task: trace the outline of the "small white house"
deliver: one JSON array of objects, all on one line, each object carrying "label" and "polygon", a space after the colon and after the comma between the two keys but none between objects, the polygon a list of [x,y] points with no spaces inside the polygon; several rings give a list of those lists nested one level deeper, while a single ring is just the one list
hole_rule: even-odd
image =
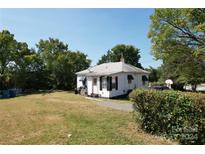
[{"label": "small white house", "polygon": [[136,88],[144,87],[146,83],[148,76],[149,72],[148,72],[144,70],[125,63],[126,62],[122,61],[120,62],[113,62],[105,63],[91,67],[87,69],[76,73],[77,77],[77,89],[83,88],[86,89],[88,97],[89,96],[95,96],[107,98],[111,98],[116,97],[127,94],[127,93]]}]

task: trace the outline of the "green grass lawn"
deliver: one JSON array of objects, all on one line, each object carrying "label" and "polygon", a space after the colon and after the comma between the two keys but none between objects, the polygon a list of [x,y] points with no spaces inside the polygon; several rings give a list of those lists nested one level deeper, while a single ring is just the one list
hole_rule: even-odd
[{"label": "green grass lawn", "polygon": [[86,99],[82,96],[67,92],[53,92],[55,93],[43,94],[35,94],[8,99],[4,99],[0,100],[0,144],[174,144],[174,143],[161,137],[153,136],[142,131],[137,123],[135,123],[131,113],[97,106],[94,101]]}]

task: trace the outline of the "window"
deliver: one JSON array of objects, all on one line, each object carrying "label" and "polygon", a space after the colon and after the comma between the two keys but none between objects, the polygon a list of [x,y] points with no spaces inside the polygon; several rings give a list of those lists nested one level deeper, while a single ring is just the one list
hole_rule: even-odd
[{"label": "window", "polygon": [[144,86],[147,80],[148,82],[148,80],[147,76],[143,75],[142,78],[142,82]]},{"label": "window", "polygon": [[118,90],[118,77],[116,76],[112,78],[112,89]]},{"label": "window", "polygon": [[129,75],[127,76],[128,84],[131,84],[133,79],[135,78],[131,75]]},{"label": "window", "polygon": [[112,91],[113,87],[113,86],[116,87],[116,85],[114,85],[115,83],[113,85],[113,78],[110,76],[105,76],[107,77],[101,76],[100,79],[100,90],[105,89],[109,90],[107,91]]},{"label": "window", "polygon": [[93,81],[93,85],[96,86],[97,84],[97,78],[94,78]]},{"label": "window", "polygon": [[107,88],[107,82],[105,77],[103,77],[102,80],[102,88],[105,89]]},{"label": "window", "polygon": [[87,81],[86,77],[82,82],[84,87],[85,86],[86,86]]},{"label": "window", "polygon": [[80,77],[82,78],[78,80],[81,81],[83,86],[86,86],[87,82],[87,78],[85,77]]},{"label": "window", "polygon": [[107,89],[107,78],[103,76],[101,76],[100,79],[100,90],[105,89]]},{"label": "window", "polygon": [[112,89],[115,89],[116,85],[115,80],[115,78],[112,78]]}]

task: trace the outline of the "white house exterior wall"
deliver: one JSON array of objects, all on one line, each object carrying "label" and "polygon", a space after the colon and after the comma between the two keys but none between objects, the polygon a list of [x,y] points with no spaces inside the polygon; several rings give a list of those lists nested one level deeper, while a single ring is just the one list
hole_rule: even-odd
[{"label": "white house exterior wall", "polygon": [[[136,74],[137,78],[136,82],[138,83],[137,88],[145,87],[144,86],[142,80],[142,76],[146,74]],[[148,79],[148,75],[146,75],[147,77]]]},{"label": "white house exterior wall", "polygon": [[81,80],[82,80],[83,76],[79,76],[78,74],[77,79],[77,88],[79,88],[83,86],[83,84]]},{"label": "white house exterior wall", "polygon": [[115,75],[112,75],[112,78],[115,78],[117,75],[118,79],[118,90],[115,89],[115,88],[110,91],[110,96],[108,97],[113,97],[121,95],[126,94],[127,90],[126,92],[125,78],[123,73],[119,73]]},{"label": "white house exterior wall", "polygon": [[92,94],[92,77],[87,77],[87,94],[90,95]]},{"label": "white house exterior wall", "polygon": [[[117,75],[118,79],[118,89],[117,91],[114,87],[112,90],[113,91],[107,91],[107,88],[102,88],[102,90],[100,90],[100,78],[98,77],[87,77],[87,89],[88,95],[91,95],[93,92],[93,78],[97,78],[97,90],[96,94],[97,94],[101,97],[109,98],[118,96],[126,94],[128,90],[131,90],[137,88],[144,87],[143,83],[142,82],[142,75],[146,75],[148,78],[148,75],[146,74],[127,73],[119,73],[111,76],[114,80]],[[131,84],[128,84],[127,75],[132,75],[134,78],[134,80],[132,80]],[[83,86],[82,85],[82,81],[80,81],[81,76],[78,76],[77,79],[77,87]]]},{"label": "white house exterior wall", "polygon": [[[142,75],[146,75],[148,77],[146,74],[142,74],[128,73],[118,73],[120,74],[113,75],[112,78],[116,78],[114,77],[118,76],[118,90],[114,89],[113,88],[111,92],[110,90],[110,97],[113,97],[126,94],[129,91],[127,90],[131,90],[137,88],[144,87],[144,86],[142,82]],[[132,80],[131,84],[128,84],[127,75],[132,75],[134,78],[134,80]]]}]

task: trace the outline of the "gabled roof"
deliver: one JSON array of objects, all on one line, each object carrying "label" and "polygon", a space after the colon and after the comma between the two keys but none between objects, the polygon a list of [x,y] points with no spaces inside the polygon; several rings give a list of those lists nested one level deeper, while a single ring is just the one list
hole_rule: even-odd
[{"label": "gabled roof", "polygon": [[91,67],[87,69],[76,73],[77,75],[94,76],[98,76],[109,75],[118,73],[122,72],[131,73],[135,73],[148,74],[150,73],[144,70],[133,66],[125,63],[123,62],[108,62],[110,63],[105,63]]}]

